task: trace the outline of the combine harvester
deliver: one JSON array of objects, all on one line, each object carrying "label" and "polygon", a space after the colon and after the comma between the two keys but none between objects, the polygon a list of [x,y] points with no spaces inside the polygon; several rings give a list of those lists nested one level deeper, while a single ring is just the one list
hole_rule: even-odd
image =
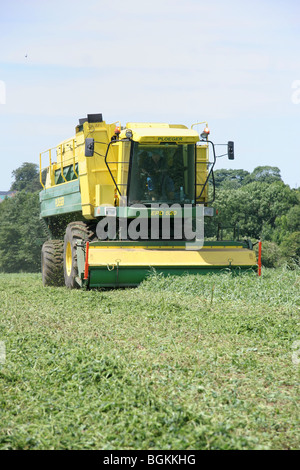
[{"label": "combine harvester", "polygon": [[[215,145],[208,139],[209,133],[207,125],[201,135],[194,129],[196,125],[189,129],[185,126],[162,123],[128,123],[122,128],[120,123],[106,124],[100,114],[93,114],[79,120],[75,136],[40,154],[40,180],[43,188],[40,194],[40,216],[48,238],[42,248],[42,284],[56,286],[65,285],[69,288],[137,286],[153,270],[159,273],[180,275],[184,273],[198,274],[226,270],[257,270],[256,258],[250,241],[205,241],[203,232],[204,218],[214,216],[214,209],[208,205],[214,200],[214,185],[213,170],[216,162]],[[234,142],[227,142],[228,159],[234,159]],[[49,165],[43,168],[42,162],[46,157]],[[212,162],[208,157],[212,149]]]}]

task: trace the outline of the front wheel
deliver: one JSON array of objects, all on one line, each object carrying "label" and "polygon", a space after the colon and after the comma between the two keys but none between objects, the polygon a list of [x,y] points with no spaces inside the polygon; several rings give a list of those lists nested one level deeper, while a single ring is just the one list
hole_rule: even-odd
[{"label": "front wheel", "polygon": [[77,248],[76,247],[78,241],[84,241],[84,242],[89,240],[90,232],[88,227],[86,223],[79,221],[70,223],[67,227],[64,239],[64,274],[65,284],[68,288],[72,289],[81,287],[79,286],[78,279]]},{"label": "front wheel", "polygon": [[49,240],[44,243],[42,249],[41,255],[41,259],[42,281],[44,286],[64,286],[63,257],[63,241],[59,240]]}]

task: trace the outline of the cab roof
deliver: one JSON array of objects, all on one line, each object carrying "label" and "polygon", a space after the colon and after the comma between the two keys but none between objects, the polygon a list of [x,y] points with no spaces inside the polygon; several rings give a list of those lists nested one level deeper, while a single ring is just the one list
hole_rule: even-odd
[{"label": "cab roof", "polygon": [[199,141],[199,133],[182,125],[176,125],[161,123],[127,123],[126,128],[122,132],[120,136],[122,138],[124,132],[124,138],[126,130],[131,129],[133,134],[132,140],[141,143],[154,143],[158,144],[163,143],[176,143],[180,144],[195,143]]}]

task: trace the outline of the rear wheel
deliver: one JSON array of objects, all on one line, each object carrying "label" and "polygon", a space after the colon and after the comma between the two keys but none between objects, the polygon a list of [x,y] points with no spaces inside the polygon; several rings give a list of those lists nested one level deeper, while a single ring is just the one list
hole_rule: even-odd
[{"label": "rear wheel", "polygon": [[49,240],[44,243],[42,247],[41,259],[42,279],[44,286],[64,286],[63,256],[63,241],[59,240]]},{"label": "rear wheel", "polygon": [[91,235],[88,225],[84,222],[79,221],[70,223],[67,227],[64,239],[64,252],[63,256],[64,276],[65,284],[67,287],[72,289],[80,287],[78,282],[76,278],[78,277],[77,250],[76,248],[77,242],[81,240],[85,242],[89,240]]}]

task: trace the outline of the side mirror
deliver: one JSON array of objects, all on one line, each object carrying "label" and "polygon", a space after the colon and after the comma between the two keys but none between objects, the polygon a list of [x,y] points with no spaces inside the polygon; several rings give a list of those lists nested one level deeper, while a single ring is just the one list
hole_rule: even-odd
[{"label": "side mirror", "polygon": [[85,141],[85,156],[88,157],[92,157],[94,154],[94,139],[92,138],[86,138]]},{"label": "side mirror", "polygon": [[233,160],[234,160],[234,143],[233,141],[229,141],[228,144],[228,159]]}]

